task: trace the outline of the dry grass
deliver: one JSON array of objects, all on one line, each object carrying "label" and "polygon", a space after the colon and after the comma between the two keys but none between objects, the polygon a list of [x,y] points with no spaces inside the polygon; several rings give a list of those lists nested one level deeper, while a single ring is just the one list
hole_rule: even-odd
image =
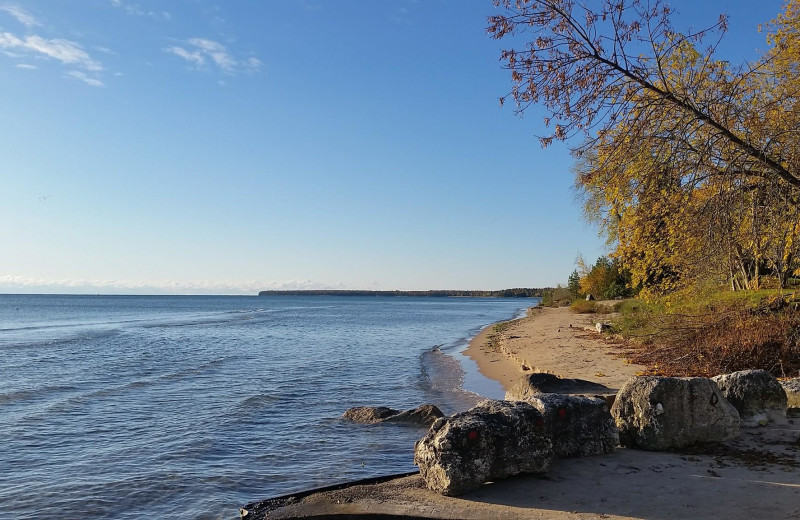
[{"label": "dry grass", "polygon": [[636,348],[629,353],[631,361],[648,366],[651,374],[678,376],[710,376],[740,370],[758,368],[767,370],[779,377],[795,377],[800,375],[800,311],[795,304],[782,299],[762,300],[757,306],[745,301],[715,302],[702,312],[688,313],[649,312],[636,318],[638,325],[629,324],[628,336],[635,339]]}]

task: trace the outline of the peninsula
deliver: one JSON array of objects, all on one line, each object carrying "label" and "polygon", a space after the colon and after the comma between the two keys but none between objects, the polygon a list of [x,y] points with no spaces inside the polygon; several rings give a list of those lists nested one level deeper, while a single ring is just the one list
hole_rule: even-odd
[{"label": "peninsula", "polygon": [[334,290],[330,289],[314,290],[267,290],[259,292],[259,296],[358,296],[394,296],[417,297],[472,297],[495,298],[513,298],[541,297],[549,288],[514,288],[501,290],[442,290],[408,291],[397,290],[389,291],[354,290]]}]

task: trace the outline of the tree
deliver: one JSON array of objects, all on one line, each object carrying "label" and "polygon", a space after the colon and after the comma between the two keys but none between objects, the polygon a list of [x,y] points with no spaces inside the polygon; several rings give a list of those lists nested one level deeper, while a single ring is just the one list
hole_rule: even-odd
[{"label": "tree", "polygon": [[[593,266],[587,268],[581,258],[578,262],[584,274],[580,276],[578,282],[581,294],[591,294],[596,297],[602,299],[611,299],[629,294],[629,284],[630,280],[627,273],[622,269],[617,261],[601,255],[597,260]],[[573,274],[578,275],[577,270]]]},{"label": "tree", "polygon": [[[723,35],[728,25],[724,16],[706,30],[678,33],[670,23],[671,8],[659,0],[602,0],[596,10],[570,0],[493,0],[505,12],[489,17],[489,33],[496,39],[532,33],[523,48],[502,50],[501,58],[511,72],[512,88],[509,95],[515,100],[518,112],[524,112],[532,103],[542,104],[550,113],[544,125],[554,127],[551,134],[539,138],[545,147],[555,139],[566,140],[580,133],[590,137],[589,147],[613,134],[618,145],[621,139],[631,145],[646,144],[649,150],[681,157],[686,166],[695,165],[699,171],[688,181],[712,175],[778,180],[796,191],[800,186],[800,171],[795,153],[795,134],[755,131],[764,125],[762,110],[780,111],[796,105],[798,91],[778,97],[754,95],[753,82],[763,79],[769,63],[784,60],[793,63],[791,45],[775,45],[773,55],[755,64],[731,68],[726,61],[714,59],[715,43],[700,53],[695,46],[712,34]],[[790,0],[785,17],[791,22],[775,22],[782,28],[793,27],[797,0]],[[785,42],[789,37],[776,30],[774,38]],[[614,152],[624,157],[630,145]]]},{"label": "tree", "polygon": [[575,270],[568,276],[568,283],[567,287],[569,291],[573,298],[578,298],[580,295],[580,276],[577,270]]},{"label": "tree", "polygon": [[766,27],[771,48],[757,63],[735,66],[715,58],[716,43],[703,50],[697,50],[704,38],[724,35],[727,21],[723,16],[711,28],[691,33],[676,32],[670,24],[670,8],[658,0],[602,0],[596,10],[569,0],[495,1],[505,12],[490,18],[489,32],[497,38],[530,36],[522,49],[503,51],[502,56],[513,77],[511,95],[520,113],[536,102],[551,112],[544,125],[555,127],[551,134],[540,138],[544,146],[582,134],[585,140],[574,149],[576,184],[584,195],[586,216],[600,224],[614,250],[613,257],[631,273],[631,283],[649,294],[661,294],[700,280],[728,282],[731,288],[759,289],[762,274],[771,272],[783,287],[800,259],[800,78],[800,0],[788,0],[784,12]]}]

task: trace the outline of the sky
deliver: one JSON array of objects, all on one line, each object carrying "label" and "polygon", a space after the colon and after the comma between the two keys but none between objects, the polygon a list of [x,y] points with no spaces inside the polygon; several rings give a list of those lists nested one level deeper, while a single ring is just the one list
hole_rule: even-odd
[{"label": "sky", "polygon": [[[544,112],[531,111],[521,118],[497,102],[510,89],[510,78],[498,59],[503,44],[486,36],[487,17],[495,12],[491,0],[170,0],[0,1],[0,108],[5,129],[0,140],[0,293],[207,294],[253,294],[266,289],[493,289],[564,285],[578,254],[591,261],[607,251],[596,229],[584,222],[573,186],[568,145],[538,146]],[[731,19],[723,50],[734,62],[755,57],[767,44],[755,28],[780,12],[781,1],[675,1],[677,29],[711,25],[725,12]]]}]

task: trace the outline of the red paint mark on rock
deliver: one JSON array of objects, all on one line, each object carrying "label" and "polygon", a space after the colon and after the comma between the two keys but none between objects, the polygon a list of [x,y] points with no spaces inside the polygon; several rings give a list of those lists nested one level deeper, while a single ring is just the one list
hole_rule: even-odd
[{"label": "red paint mark on rock", "polygon": [[473,430],[472,430],[468,432],[468,439],[473,442],[478,440],[479,435],[477,431]]},{"label": "red paint mark on rock", "polygon": [[566,417],[567,413],[565,409],[561,408],[560,410],[559,408],[558,414],[561,419],[563,419]]}]

